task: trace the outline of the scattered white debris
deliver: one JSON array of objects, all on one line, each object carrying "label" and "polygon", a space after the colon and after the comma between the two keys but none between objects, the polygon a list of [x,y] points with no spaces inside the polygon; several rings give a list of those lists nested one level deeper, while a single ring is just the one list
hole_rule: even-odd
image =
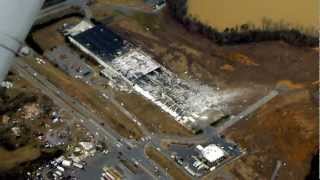
[{"label": "scattered white debris", "polygon": [[64,172],[65,171],[63,167],[59,166],[57,166],[57,168],[60,172]]},{"label": "scattered white debris", "polygon": [[57,123],[59,121],[59,117],[57,117],[52,120],[53,123]]},{"label": "scattered white debris", "polygon": [[[75,26],[71,28],[66,30],[65,33],[65,35],[70,35],[74,36],[80,33],[92,28],[93,27],[95,26],[91,23],[91,22],[83,20],[84,21],[82,21],[78,24]],[[66,27],[67,27],[67,25],[63,25]]]},{"label": "scattered white debris", "polygon": [[11,128],[11,129],[15,136],[19,137],[20,135],[21,137],[21,129],[18,127],[15,127]]},{"label": "scattered white debris", "polygon": [[63,160],[62,162],[62,166],[66,167],[70,167],[72,163],[71,161],[67,160]]},{"label": "scattered white debris", "polygon": [[30,48],[27,46],[23,46],[18,50],[19,52],[17,53],[21,56],[26,56],[30,54]]},{"label": "scattered white debris", "polygon": [[73,166],[78,168],[83,169],[84,167],[82,164],[74,162],[73,165]]},{"label": "scattered white debris", "polygon": [[75,147],[74,152],[77,153],[81,152],[81,149],[79,147]]},{"label": "scattered white debris", "polygon": [[88,142],[80,142],[79,145],[81,145],[81,146],[84,150],[89,151],[94,148],[94,145],[92,143]]},{"label": "scattered white debris", "polygon": [[42,58],[38,57],[36,57],[36,60],[38,64],[46,64],[46,63]]},{"label": "scattered white debris", "polygon": [[1,83],[1,87],[8,89],[12,88],[13,87],[13,83],[12,83],[8,81],[4,81],[2,82]]},{"label": "scattered white debris", "polygon": [[64,156],[61,156],[57,158],[54,160],[58,163],[60,163],[66,158]]},{"label": "scattered white debris", "polygon": [[54,174],[55,175],[59,177],[63,175],[62,172],[58,171],[55,171]]}]

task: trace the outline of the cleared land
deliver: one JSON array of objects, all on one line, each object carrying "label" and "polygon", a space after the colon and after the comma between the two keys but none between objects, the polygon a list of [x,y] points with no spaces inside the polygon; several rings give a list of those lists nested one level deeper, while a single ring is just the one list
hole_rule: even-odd
[{"label": "cleared land", "polygon": [[248,155],[243,158],[244,163],[257,171],[261,177],[269,178],[273,171],[277,160],[283,161],[286,165],[280,170],[279,177],[281,179],[291,178],[292,179],[304,179],[309,170],[311,162],[311,155],[316,153],[317,145],[318,126],[317,119],[317,108],[315,108],[309,91],[304,89],[294,91],[276,98],[256,113],[256,115],[240,124],[236,125],[225,134],[248,149]]}]

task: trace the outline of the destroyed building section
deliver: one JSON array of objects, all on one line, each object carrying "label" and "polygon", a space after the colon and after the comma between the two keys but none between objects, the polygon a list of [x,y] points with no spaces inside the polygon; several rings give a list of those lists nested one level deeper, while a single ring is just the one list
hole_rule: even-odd
[{"label": "destroyed building section", "polygon": [[[223,116],[222,108],[218,103],[217,95],[212,88],[198,84],[193,82],[189,82],[182,80],[178,78],[173,74],[169,72],[165,69],[161,68],[146,75],[141,78],[135,82],[134,88],[154,102],[176,118],[179,122],[187,126],[198,125],[202,124],[206,125],[217,120]],[[210,120],[208,120],[208,114],[212,115]]]},{"label": "destroyed building section", "polygon": [[113,68],[120,72],[128,79],[131,81],[134,81],[146,75],[151,72],[155,71],[157,69],[161,66],[153,61],[152,61],[151,57],[145,55],[140,52],[136,51],[131,51],[131,52],[119,57],[118,57],[111,61],[111,64]]},{"label": "destroyed building section", "polygon": [[137,92],[160,107],[166,112],[173,116],[180,124],[190,129],[197,129],[208,125],[224,116],[220,103],[217,102],[219,98],[212,88],[207,86],[203,86],[195,82],[189,82],[182,80],[159,64],[148,55],[102,25],[98,25],[80,33],[77,29],[73,28],[73,32],[69,30],[70,34],[77,34],[68,36],[71,43],[93,58],[101,65],[106,68],[100,72],[111,80],[121,84],[125,82],[132,87]]},{"label": "destroyed building section", "polygon": [[88,158],[98,153],[102,153],[106,154],[108,151],[108,142],[102,142],[89,132],[80,122],[76,116],[67,110],[58,105],[51,99],[15,72],[10,72],[5,82],[11,85],[0,88],[0,130],[1,134],[0,141],[0,179],[20,179],[26,177],[22,179],[39,179],[40,174],[46,177],[51,177],[55,179],[61,179],[70,175],[77,169],[85,169]]}]

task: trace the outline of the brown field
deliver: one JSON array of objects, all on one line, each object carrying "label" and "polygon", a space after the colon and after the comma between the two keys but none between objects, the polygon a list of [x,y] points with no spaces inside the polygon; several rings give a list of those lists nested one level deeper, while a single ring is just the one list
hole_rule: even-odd
[{"label": "brown field", "polygon": [[57,30],[62,27],[64,23],[75,24],[79,23],[81,21],[79,18],[75,17],[70,17],[72,18],[67,18],[52,24],[51,24],[45,28],[43,28],[39,29],[32,33],[34,39],[39,45],[42,49],[47,50],[57,46],[64,43],[65,41],[64,37],[60,34]]},{"label": "brown field", "polygon": [[137,19],[133,16],[127,16],[113,22],[109,26],[137,44],[145,50],[154,55],[155,59],[160,63],[183,78],[191,78],[213,86],[218,86],[222,94],[226,95],[225,102],[228,106],[232,114],[239,112],[265,95],[271,90],[279,86],[286,86],[289,90],[266,105],[247,121],[242,121],[233,128],[226,132],[226,136],[238,142],[240,146],[247,149],[249,153],[239,160],[223,168],[222,175],[215,173],[207,179],[214,179],[220,177],[224,180],[228,175],[233,176],[237,179],[269,179],[277,159],[287,163],[280,171],[280,179],[286,179],[286,177],[295,177],[302,178],[309,172],[310,160],[317,148],[316,135],[318,131],[316,127],[317,94],[318,66],[317,53],[314,49],[302,47],[295,47],[280,41],[275,41],[228,46],[217,46],[199,35],[188,32],[175,22],[164,12],[158,16],[156,28],[148,28],[155,25],[146,18],[143,23],[139,22],[142,18]]},{"label": "brown field", "polygon": [[31,161],[36,159],[41,156],[40,149],[37,147],[33,147],[35,146],[31,144],[20,148],[14,151],[8,151],[2,148],[0,148],[0,155],[1,153],[0,160],[0,172],[1,172],[12,169],[13,168],[22,163],[25,162]]},{"label": "brown field", "polygon": [[[81,82],[79,80],[73,79],[58,69],[47,63],[44,65],[38,65],[34,59],[28,59],[28,63],[36,70],[41,74],[45,76],[48,80],[56,86],[62,89],[65,93],[74,98],[78,100],[101,117],[113,128],[117,131],[123,136],[137,139],[142,137],[142,133],[136,124],[133,122],[115,107],[108,103],[102,100],[102,98],[96,90]],[[78,90],[81,89],[81,91]]]},{"label": "brown field", "polygon": [[133,93],[129,94],[125,92],[115,92],[115,98],[120,102],[124,102],[124,107],[138,118],[141,122],[149,131],[157,133],[161,133],[175,135],[188,136],[192,136],[192,132],[181,125],[175,121],[173,117],[166,113],[162,112],[160,108],[151,102],[145,99],[140,95]]},{"label": "brown field", "polygon": [[219,172],[210,175],[206,178],[220,177],[223,179],[231,174],[235,176],[234,179],[270,179],[276,165],[277,159],[284,163],[280,170],[278,179],[304,179],[309,172],[312,155],[316,153],[317,148],[318,124],[318,109],[316,108],[314,98],[312,94],[312,90],[300,89],[278,96],[269,103],[261,108],[257,113],[247,120],[235,125],[225,133],[227,138],[233,139],[243,147],[247,149],[247,155],[224,168]]}]

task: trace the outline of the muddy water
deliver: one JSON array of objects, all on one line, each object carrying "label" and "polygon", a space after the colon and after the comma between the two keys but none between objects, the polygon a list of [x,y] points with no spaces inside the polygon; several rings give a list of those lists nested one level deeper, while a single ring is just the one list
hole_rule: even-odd
[{"label": "muddy water", "polygon": [[282,21],[285,24],[295,27],[302,28],[306,31],[310,31],[314,30],[318,23],[318,15],[317,10],[319,1],[315,0],[267,0],[188,0],[189,14],[195,17],[201,21],[210,25],[220,30],[223,30],[227,27],[234,27],[238,25],[249,23],[253,24],[257,27],[262,27],[262,19],[267,18],[278,24]]}]

